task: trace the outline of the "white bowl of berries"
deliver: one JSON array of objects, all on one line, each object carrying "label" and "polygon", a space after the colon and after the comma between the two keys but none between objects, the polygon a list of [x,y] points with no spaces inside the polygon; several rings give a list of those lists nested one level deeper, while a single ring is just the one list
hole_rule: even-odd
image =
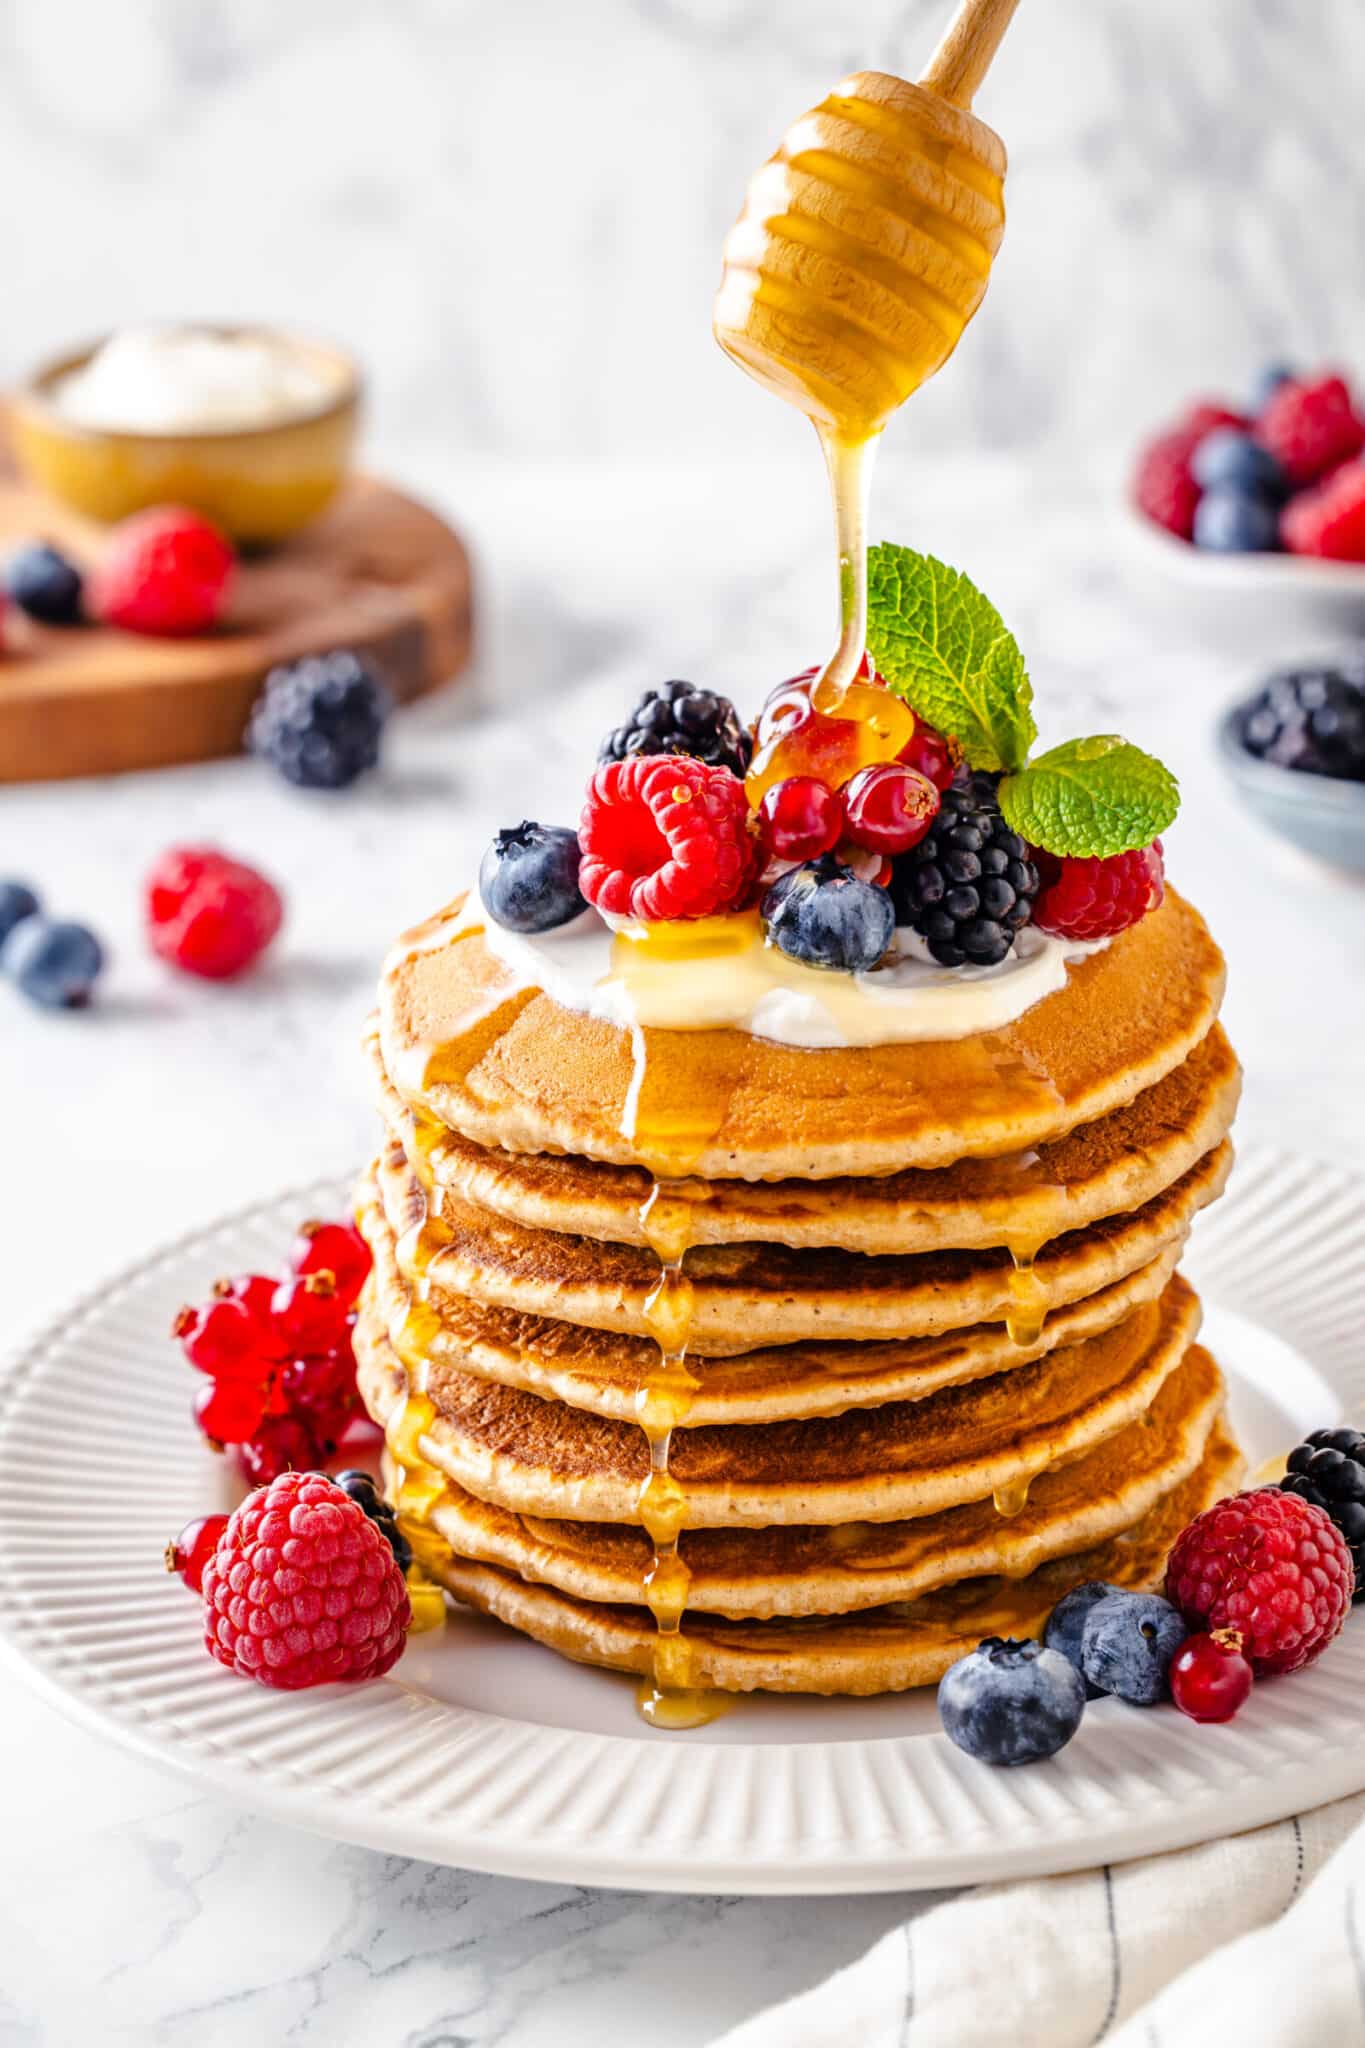
[{"label": "white bowl of berries", "polygon": [[1144,568],[1218,610],[1221,623],[1233,607],[1242,625],[1347,630],[1365,627],[1365,413],[1342,374],[1331,370],[1301,375],[1277,364],[1264,370],[1246,408],[1202,399],[1140,449],[1124,507],[1124,526],[1131,554]]}]

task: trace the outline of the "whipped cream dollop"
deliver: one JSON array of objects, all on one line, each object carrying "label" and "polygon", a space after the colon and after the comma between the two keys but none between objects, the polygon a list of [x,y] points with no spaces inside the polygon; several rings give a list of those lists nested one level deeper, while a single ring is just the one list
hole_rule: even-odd
[{"label": "whipped cream dollop", "polygon": [[784,1045],[816,1049],[960,1038],[1000,1029],[1066,984],[1068,968],[1109,944],[1066,942],[1027,926],[998,966],[946,968],[933,961],[918,934],[898,928],[894,951],[877,969],[852,975],[819,969],[791,960],[764,940],[758,919],[715,920],[732,928],[692,950],[681,940],[677,952],[658,942],[660,928],[613,920],[614,928],[592,909],[554,931],[533,935],[513,933],[493,922],[472,890],[463,909],[449,922],[446,938],[479,929],[489,950],[521,986],[539,988],[563,1007],[627,1029],[734,1029]]},{"label": "whipped cream dollop", "polygon": [[201,327],[135,327],[113,333],[83,365],[63,376],[53,388],[53,402],[63,416],[82,426],[110,431],[161,433],[240,430],[270,426],[318,409],[340,394],[339,378],[286,338],[263,331],[223,333]]}]

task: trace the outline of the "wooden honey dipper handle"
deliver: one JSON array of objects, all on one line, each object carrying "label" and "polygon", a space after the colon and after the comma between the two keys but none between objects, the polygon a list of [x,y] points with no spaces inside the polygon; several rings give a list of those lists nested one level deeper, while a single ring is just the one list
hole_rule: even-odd
[{"label": "wooden honey dipper handle", "polygon": [[964,0],[918,83],[952,103],[968,109],[981,84],[1017,6],[1019,0]]}]

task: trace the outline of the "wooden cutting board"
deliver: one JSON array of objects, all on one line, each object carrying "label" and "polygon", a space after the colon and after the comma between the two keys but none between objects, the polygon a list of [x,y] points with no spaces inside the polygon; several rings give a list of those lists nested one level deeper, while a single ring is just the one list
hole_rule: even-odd
[{"label": "wooden cutting board", "polygon": [[[104,774],[217,757],[238,752],[250,709],[267,671],[279,662],[346,646],[375,659],[397,699],[404,702],[452,680],[467,665],[471,641],[470,566],[464,543],[434,513],[380,481],[357,476],[318,522],[276,552],[241,563],[229,615],[212,634],[179,640],[149,638],[102,627],[45,628],[8,608],[0,657],[0,783]],[[0,449],[0,555],[22,539],[46,538],[86,568],[97,561],[106,533],[15,478]]]}]

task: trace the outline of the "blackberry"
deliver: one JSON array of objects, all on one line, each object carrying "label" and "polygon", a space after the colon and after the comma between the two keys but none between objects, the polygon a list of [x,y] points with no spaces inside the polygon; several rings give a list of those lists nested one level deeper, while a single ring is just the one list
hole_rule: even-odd
[{"label": "blackberry", "polygon": [[307,788],[339,790],[378,763],[382,728],[391,706],[389,694],[377,672],[350,650],[339,650],[280,666],[270,672],[252,712],[246,742],[249,751],[272,764],[290,783]]},{"label": "blackberry", "polygon": [[3,586],[16,606],[37,621],[52,625],[78,624],[82,615],[83,580],[79,569],[55,548],[44,542],[30,542],[21,546],[6,559],[3,570]]},{"label": "blackberry", "polygon": [[1283,1489],[1322,1509],[1333,1520],[1351,1551],[1355,1572],[1354,1603],[1365,1601],[1365,1434],[1346,1427],[1314,1432],[1291,1453]]},{"label": "blackberry", "polygon": [[599,765],[637,755],[680,753],[726,768],[742,779],[748,770],[753,746],[729,698],[675,679],[642,694],[628,721],[606,736],[599,751]]},{"label": "blackberry", "polygon": [[400,1570],[406,1574],[413,1561],[411,1546],[399,1527],[394,1509],[379,1492],[375,1481],[369,1473],[359,1469],[350,1469],[335,1475],[335,1482],[376,1526],[388,1541]]},{"label": "blackberry", "polygon": [[1241,736],[1244,747],[1256,757],[1295,771],[1365,781],[1365,663],[1358,657],[1344,665],[1292,668],[1273,673],[1241,715]]},{"label": "blackberry", "polygon": [[1017,933],[1029,920],[1041,880],[1022,839],[1008,828],[998,806],[995,777],[964,770],[942,797],[940,810],[928,834],[916,847],[894,860],[891,890],[897,924],[908,925],[922,935],[933,958],[943,966],[993,966],[1004,960]]}]

